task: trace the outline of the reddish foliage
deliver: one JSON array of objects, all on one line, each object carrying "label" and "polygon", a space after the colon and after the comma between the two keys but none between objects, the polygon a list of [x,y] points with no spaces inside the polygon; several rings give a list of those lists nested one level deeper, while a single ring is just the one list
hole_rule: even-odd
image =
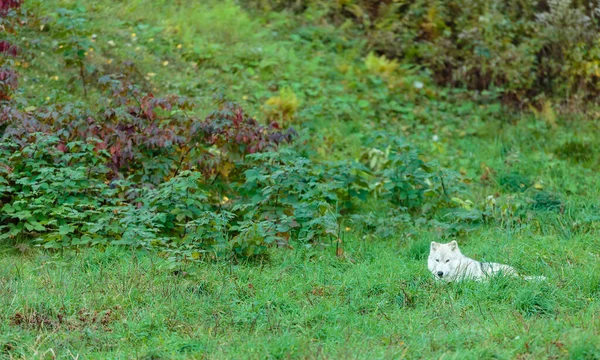
[{"label": "reddish foliage", "polygon": [[[226,177],[231,177],[231,172],[236,168],[238,176],[243,171],[243,167],[238,166],[247,154],[274,150],[282,143],[291,142],[296,134],[295,130],[291,128],[284,132],[277,123],[272,123],[267,127],[262,125],[255,119],[246,115],[240,106],[231,102],[220,102],[219,110],[212,112],[203,122],[195,122],[192,127],[193,139],[195,143],[204,145],[203,151],[197,151],[191,165],[198,165],[206,175],[222,174]],[[216,148],[217,152],[208,151],[209,146]]]},{"label": "reddish foliage", "polygon": [[4,67],[0,68],[0,101],[6,100],[10,100],[12,93],[17,89],[18,85],[18,76],[16,72],[11,69]]},{"label": "reddish foliage", "polygon": [[[17,80],[17,73],[9,68],[5,67],[0,67],[0,101],[10,100],[18,85]],[[8,16],[11,9],[16,9],[20,7],[22,3],[22,0],[0,0],[0,32],[5,33],[11,33],[13,20],[12,16]],[[18,56],[18,47],[6,40],[0,40],[0,55],[11,56]]]},{"label": "reddish foliage", "polygon": [[0,0],[0,15],[6,15],[10,9],[17,9],[21,6],[23,1],[21,0]]},{"label": "reddish foliage", "polygon": [[[3,133],[21,141],[27,141],[31,133],[40,132],[59,136],[63,144],[72,140],[98,139],[96,151],[106,150],[110,155],[109,167],[113,172],[113,177],[126,177],[137,173],[143,182],[159,183],[175,171],[197,166],[207,174],[215,174],[225,164],[236,164],[248,154],[274,149],[283,142],[290,142],[295,134],[293,128],[283,132],[276,123],[264,127],[256,120],[246,115],[238,105],[228,102],[222,103],[219,109],[202,120],[186,113],[192,109],[192,104],[184,98],[173,96],[158,98],[150,94],[143,94],[132,85],[106,78],[99,81],[109,90],[108,105],[95,113],[70,105],[56,105],[38,109],[30,114],[18,111],[8,106],[0,109],[0,125],[6,125]],[[220,156],[216,158],[211,148],[216,148]],[[59,145],[57,150],[64,151],[64,145]]]},{"label": "reddish foliage", "polygon": [[267,128],[261,125],[253,118],[246,116],[241,108],[233,103],[227,102],[222,105],[220,110],[212,113],[201,123],[194,128],[196,132],[200,131],[208,143],[228,152],[240,152],[241,155],[254,153],[268,150],[284,142],[290,142],[295,134],[295,130],[291,129],[284,133],[280,131],[280,127],[276,122],[272,122]]},{"label": "reddish foliage", "polygon": [[18,55],[18,47],[13,45],[9,42],[4,40],[0,40],[0,54],[3,54],[15,57]]},{"label": "reddish foliage", "polygon": [[[66,143],[75,140],[97,139],[95,151],[107,151],[110,156],[108,167],[112,170],[112,177],[124,178],[133,175],[141,182],[159,183],[180,170],[197,167],[207,174],[222,173],[228,174],[231,168],[248,154],[274,149],[283,142],[290,142],[295,133],[292,128],[285,132],[275,122],[266,127],[245,114],[239,106],[229,102],[220,102],[219,110],[214,112],[203,121],[188,113],[194,107],[190,101],[179,96],[155,97],[152,93],[145,94],[133,85],[110,76],[103,76],[98,82],[100,87],[108,93],[102,100],[105,105],[95,110],[79,108],[71,104],[54,105],[26,112],[17,109],[16,104],[9,102],[0,108],[0,136],[10,136],[17,142],[23,145],[32,139],[31,133],[43,133],[57,136],[61,141],[55,150],[62,152],[66,151]],[[0,68],[0,101],[10,101],[18,85],[16,72],[8,68]],[[0,0],[0,13],[5,13],[20,6],[22,1]],[[17,48],[3,39],[0,43],[0,54],[18,55]]]}]

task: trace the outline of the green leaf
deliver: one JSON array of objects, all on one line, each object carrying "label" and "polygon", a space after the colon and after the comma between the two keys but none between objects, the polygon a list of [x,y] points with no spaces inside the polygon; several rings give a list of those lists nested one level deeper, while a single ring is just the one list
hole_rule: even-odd
[{"label": "green leaf", "polygon": [[62,235],[66,235],[74,231],[74,228],[67,224],[63,225],[62,224],[59,228],[59,234]]},{"label": "green leaf", "polygon": [[32,220],[29,220],[25,225],[26,228],[31,231],[31,230],[40,231],[45,231],[46,229],[42,224],[36,221]]},{"label": "green leaf", "polygon": [[80,238],[74,238],[72,239],[71,244],[76,245],[86,245],[91,243],[92,242],[92,238],[91,237],[87,235],[84,235]]}]

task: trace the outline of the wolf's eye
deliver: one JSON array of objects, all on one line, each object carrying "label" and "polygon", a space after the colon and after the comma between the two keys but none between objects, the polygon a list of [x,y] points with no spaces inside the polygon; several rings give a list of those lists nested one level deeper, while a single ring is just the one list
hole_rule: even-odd
[{"label": "wolf's eye", "polygon": [[441,260],[437,259],[436,258],[436,262],[439,262]]},{"label": "wolf's eye", "polygon": [[451,259],[448,259],[444,262],[448,263],[450,260]]}]

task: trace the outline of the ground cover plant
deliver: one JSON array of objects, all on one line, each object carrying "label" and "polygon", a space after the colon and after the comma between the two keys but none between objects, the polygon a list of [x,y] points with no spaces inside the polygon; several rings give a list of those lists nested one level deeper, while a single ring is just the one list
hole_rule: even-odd
[{"label": "ground cover plant", "polygon": [[[478,7],[469,14],[491,19],[482,44],[496,44],[496,30],[520,40],[494,50],[494,56],[505,56],[506,47],[534,46],[518,56],[547,54],[548,63],[532,62],[530,69],[546,74],[553,84],[520,84],[506,67],[491,75],[473,67],[479,58],[467,56],[479,32],[454,43],[454,50],[442,46],[471,24],[463,13],[456,23],[441,23],[448,9],[442,2],[421,13],[424,4],[388,3],[389,16],[375,2],[264,2],[34,1],[0,2],[1,27],[6,35],[0,42],[0,302],[0,350],[6,358],[487,358],[600,358],[598,303],[600,280],[595,270],[600,254],[598,199],[599,140],[594,76],[583,82],[574,68],[592,69],[595,39],[577,33],[582,57],[565,59],[564,43],[535,43],[539,23],[571,29],[580,19],[590,28],[596,26],[595,8],[567,3],[569,17],[554,19],[562,1],[501,18],[503,8]],[[438,284],[426,270],[429,242],[458,239],[465,253],[482,260],[508,263],[524,274],[547,276],[545,283],[499,278],[488,283]],[[451,52],[469,74],[464,84],[431,63],[426,49]],[[389,41],[390,36],[415,41],[412,57]],[[407,12],[426,16],[421,24],[407,23],[396,18]],[[568,106],[586,98],[586,106]],[[568,87],[554,87],[566,78]]]}]

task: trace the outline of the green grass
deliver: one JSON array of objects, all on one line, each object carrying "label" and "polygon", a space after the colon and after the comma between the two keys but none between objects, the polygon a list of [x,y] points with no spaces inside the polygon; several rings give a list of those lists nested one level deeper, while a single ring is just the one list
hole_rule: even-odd
[{"label": "green grass", "polygon": [[543,283],[528,282],[518,279],[496,279],[488,283],[438,284],[427,272],[426,261],[429,240],[426,235],[414,241],[406,241],[399,236],[386,242],[361,240],[348,235],[345,245],[346,259],[335,257],[334,248],[272,251],[270,261],[238,264],[228,262],[174,265],[152,253],[111,248],[105,251],[89,250],[54,255],[32,251],[23,255],[5,251],[0,261],[1,294],[0,299],[0,343],[6,356],[14,358],[69,358],[78,354],[84,358],[392,358],[517,358],[546,358],[554,356],[592,359],[600,356],[600,301],[600,276],[597,272],[598,240],[584,236],[567,241],[551,237],[507,236],[491,229],[478,234],[477,239],[461,244],[465,253],[481,259],[510,262],[524,274],[545,274],[549,280]]},{"label": "green grass", "polygon": [[[496,192],[504,204],[518,203],[527,210],[526,222],[514,225],[506,212],[501,219],[459,236],[462,252],[477,259],[511,264],[526,275],[547,275],[544,283],[499,278],[487,283],[437,284],[427,271],[426,260],[429,242],[445,234],[434,227],[415,226],[383,240],[355,228],[350,221],[344,237],[345,258],[335,257],[335,246],[306,248],[298,243],[295,250],[272,249],[262,262],[175,264],[156,253],[114,248],[58,253],[29,248],[22,254],[6,244],[0,256],[0,353],[6,358],[219,358],[507,358],[600,358],[600,295],[599,188],[598,122],[558,115],[556,127],[542,115],[508,113],[493,100],[471,101],[468,95],[435,88],[419,70],[405,69],[396,74],[406,84],[394,89],[365,69],[364,57],[368,52],[359,38],[310,18],[281,14],[250,15],[232,2],[155,1],[79,1],[86,22],[80,33],[97,36],[86,62],[96,69],[89,81],[103,74],[128,70],[144,89],[160,94],[177,93],[194,97],[201,115],[213,109],[211,97],[217,89],[262,119],[264,103],[284,86],[292,88],[302,102],[292,123],[302,133],[297,148],[316,159],[354,159],[364,154],[366,136],[377,129],[403,135],[422,149],[427,157],[463,173],[470,180],[468,198],[477,204]],[[22,35],[35,42],[36,55],[22,69],[22,96],[35,105],[77,100],[93,104],[98,90],[90,82],[90,97],[84,100],[76,69],[65,70],[53,38],[58,34],[51,23],[43,32],[37,26]],[[51,0],[26,2],[36,14],[50,16],[60,7],[74,8],[72,1]],[[564,212],[548,207],[539,189],[557,196],[564,204]],[[416,80],[424,81],[426,91],[417,91],[411,84]],[[526,179],[533,186],[521,193],[518,185]],[[538,201],[537,209],[522,197]],[[374,215],[385,220],[385,212]]]}]

